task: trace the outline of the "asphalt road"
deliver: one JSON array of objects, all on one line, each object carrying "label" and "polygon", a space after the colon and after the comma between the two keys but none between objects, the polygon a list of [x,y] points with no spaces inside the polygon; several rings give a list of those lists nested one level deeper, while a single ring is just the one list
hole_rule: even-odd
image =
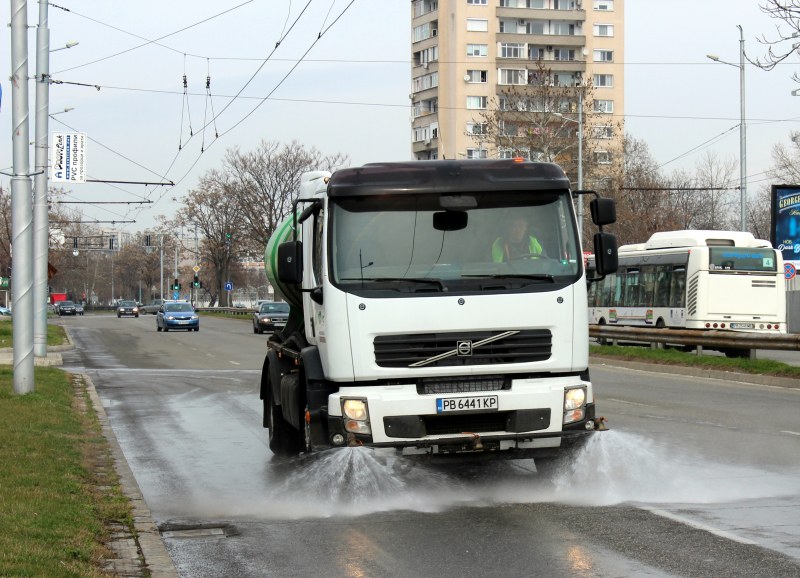
[{"label": "asphalt road", "polygon": [[612,430],[599,435],[568,469],[551,477],[540,476],[531,460],[454,464],[447,462],[412,462],[361,448],[321,452],[292,465],[273,459],[267,447],[257,390],[267,335],[254,335],[248,321],[202,318],[200,332],[156,333],[154,317],[124,318],[88,316],[64,320],[77,348],[63,354],[66,369],[88,373],[95,385],[116,435],[181,577],[329,576],[553,576],[800,576],[800,391],[593,365],[600,412],[608,418]]}]

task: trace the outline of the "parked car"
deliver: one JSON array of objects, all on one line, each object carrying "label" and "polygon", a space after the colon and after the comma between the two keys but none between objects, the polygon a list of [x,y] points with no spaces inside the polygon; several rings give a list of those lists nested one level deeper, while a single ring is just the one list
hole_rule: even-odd
[{"label": "parked car", "polygon": [[76,316],[76,310],[74,302],[70,301],[61,301],[58,305],[58,312],[59,316],[69,315]]},{"label": "parked car", "polygon": [[284,302],[261,302],[253,316],[253,332],[260,334],[266,331],[271,332],[281,329],[286,325],[289,314],[289,304]]},{"label": "parked car", "polygon": [[82,304],[80,303],[76,303],[75,306],[75,311],[77,315],[83,316],[84,312],[84,308]]},{"label": "parked car", "polygon": [[145,305],[140,308],[140,312],[143,314],[151,314],[156,315],[164,301],[163,299],[153,299],[149,304]]},{"label": "parked car", "polygon": [[0,316],[11,316],[12,314],[10,309],[6,307],[0,306]]},{"label": "parked car", "polygon": [[171,329],[185,329],[188,331],[199,331],[199,317],[190,303],[186,302],[167,302],[162,304],[157,313],[157,331],[167,331]]},{"label": "parked car", "polygon": [[133,316],[137,318],[139,317],[139,309],[135,301],[131,300],[123,300],[118,303],[116,311],[117,313],[117,317],[119,318],[123,316]]}]

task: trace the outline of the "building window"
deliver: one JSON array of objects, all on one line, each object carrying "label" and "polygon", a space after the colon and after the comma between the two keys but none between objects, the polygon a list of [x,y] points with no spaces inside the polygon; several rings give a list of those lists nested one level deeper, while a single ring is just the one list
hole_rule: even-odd
[{"label": "building window", "polygon": [[557,48],[553,50],[554,60],[561,61],[574,61],[576,55],[574,49]]},{"label": "building window", "polygon": [[476,70],[468,70],[467,75],[468,79],[466,81],[470,83],[488,83],[488,75],[487,71],[483,70]]},{"label": "building window", "polygon": [[467,0],[467,4],[470,5],[487,5],[488,0]]},{"label": "building window", "polygon": [[614,100],[593,100],[593,111],[599,113],[606,113],[610,114],[614,112]]},{"label": "building window", "polygon": [[550,28],[550,35],[564,35],[575,36],[575,25],[565,22],[552,22]]},{"label": "building window", "polygon": [[501,43],[500,50],[500,56],[503,58],[523,58],[525,45],[520,43]]},{"label": "building window", "polygon": [[527,84],[527,70],[505,69],[500,69],[499,74],[498,84],[505,85],[523,85]]},{"label": "building window", "polygon": [[488,32],[488,20],[482,19],[467,18],[467,31],[478,32]]},{"label": "building window", "polygon": [[475,110],[478,109],[487,109],[488,97],[484,96],[467,96],[467,104],[466,108]]},{"label": "building window", "polygon": [[611,154],[607,151],[595,151],[594,154],[594,159],[597,164],[607,165],[612,163]]},{"label": "building window", "polygon": [[438,8],[438,0],[416,0],[413,4],[413,17],[416,18],[437,10]]},{"label": "building window", "polygon": [[488,134],[488,127],[487,123],[483,122],[476,122],[472,121],[467,123],[466,127],[466,131],[467,135],[484,135]]},{"label": "building window", "polygon": [[594,137],[598,139],[612,139],[614,136],[614,132],[612,126],[597,126],[592,129]]},{"label": "building window", "polygon": [[613,62],[613,50],[593,50],[593,62]]},{"label": "building window", "polygon": [[593,83],[595,87],[606,87],[608,88],[613,87],[613,75],[609,74],[594,74],[593,77]]},{"label": "building window", "polygon": [[484,44],[467,44],[467,56],[480,57],[486,57],[488,54],[488,45]]},{"label": "building window", "polygon": [[433,37],[437,36],[437,22],[429,22],[416,27],[413,30],[413,42],[417,42]]},{"label": "building window", "polygon": [[599,37],[614,37],[614,26],[609,24],[593,24],[593,32],[594,36]]},{"label": "building window", "polygon": [[488,150],[483,148],[467,148],[466,153],[466,159],[484,159],[488,158]]},{"label": "building window", "polygon": [[435,72],[419,77],[413,79],[413,92],[419,92],[428,89],[433,88],[438,86],[438,72]]},{"label": "building window", "polygon": [[606,11],[614,11],[614,0],[594,0],[593,5],[593,10]]}]

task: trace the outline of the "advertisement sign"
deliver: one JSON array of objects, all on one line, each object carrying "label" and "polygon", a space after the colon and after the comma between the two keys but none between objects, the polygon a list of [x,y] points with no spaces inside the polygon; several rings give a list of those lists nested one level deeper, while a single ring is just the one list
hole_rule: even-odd
[{"label": "advertisement sign", "polygon": [[775,248],[781,251],[784,261],[789,262],[800,262],[800,185],[772,185],[771,190],[771,242]]},{"label": "advertisement sign", "polygon": [[86,148],[87,138],[85,133],[52,133],[50,152],[51,158],[51,182],[56,183],[85,183],[86,175]]}]

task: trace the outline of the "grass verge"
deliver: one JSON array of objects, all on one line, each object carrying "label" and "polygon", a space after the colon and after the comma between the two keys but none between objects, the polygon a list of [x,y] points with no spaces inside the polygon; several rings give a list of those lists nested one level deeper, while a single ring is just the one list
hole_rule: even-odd
[{"label": "grass verge", "polygon": [[[10,317],[0,318],[0,348],[9,348],[13,346],[13,325]],[[47,325],[47,345],[52,346],[67,343],[67,340],[64,328],[62,326],[49,323]]]},{"label": "grass verge", "polygon": [[85,389],[79,379],[55,368],[35,367],[35,392],[24,395],[13,394],[12,367],[0,365],[0,465],[0,576],[26,576],[48,578],[111,576],[101,569],[104,559],[112,557],[104,544],[109,540],[108,525],[114,523],[133,528],[130,505],[121,490],[105,440]]},{"label": "grass verge", "polygon": [[694,353],[681,351],[674,349],[651,349],[647,347],[621,346],[606,346],[590,345],[590,356],[597,358],[604,358],[619,359],[669,365],[678,365],[745,373],[795,378],[800,379],[800,368],[774,360],[758,359],[754,360],[737,358],[730,359],[725,357],[709,356],[698,356]]}]

